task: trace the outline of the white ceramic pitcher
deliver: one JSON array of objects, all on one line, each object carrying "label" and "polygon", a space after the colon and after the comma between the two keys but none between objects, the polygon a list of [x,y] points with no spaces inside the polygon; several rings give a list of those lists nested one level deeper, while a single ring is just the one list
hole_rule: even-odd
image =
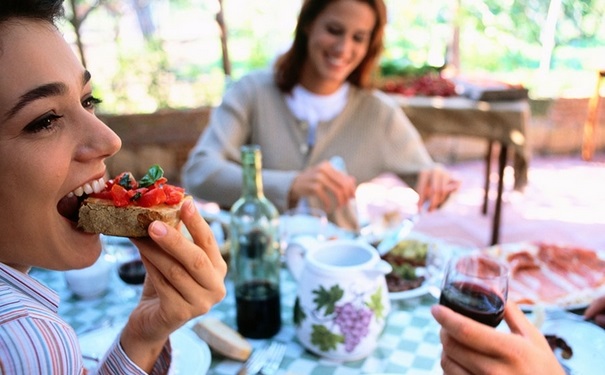
[{"label": "white ceramic pitcher", "polygon": [[294,321],[298,339],[309,350],[321,356],[335,360],[352,361],[366,357],[375,349],[379,335],[382,333],[390,306],[385,275],[391,271],[391,266],[380,258],[376,250],[366,243],[354,240],[336,240],[320,242],[305,237],[286,250],[286,261],[290,270],[299,283],[294,310]]}]

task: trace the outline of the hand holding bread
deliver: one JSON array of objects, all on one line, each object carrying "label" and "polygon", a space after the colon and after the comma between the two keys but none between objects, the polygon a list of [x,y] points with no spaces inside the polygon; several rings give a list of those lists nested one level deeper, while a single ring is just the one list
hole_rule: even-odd
[{"label": "hand holding bread", "polygon": [[[130,172],[124,172],[107,182],[104,190],[83,197],[79,210],[78,227],[85,232],[130,237],[139,250],[147,273],[140,302],[131,314],[119,341],[127,355],[144,370],[150,371],[171,333],[193,318],[204,314],[226,295],[224,280],[227,268],[210,228],[198,212],[190,196],[185,195],[184,189],[168,184],[161,168],[154,164],[143,178],[136,180]],[[186,238],[177,226],[181,221],[192,238]]]},{"label": "hand holding bread", "polygon": [[[209,311],[212,306],[224,298],[226,292],[224,283],[227,267],[221,255],[210,228],[198,212],[192,200],[186,200],[182,205],[180,217],[192,237],[192,241],[184,237],[181,231],[159,221],[152,222],[148,228],[149,238],[131,239],[138,248],[147,271],[147,275],[140,303],[133,311],[121,336],[121,344],[128,356],[138,364],[144,364],[156,358],[171,333],[188,321]],[[153,341],[157,345],[149,345]]]}]

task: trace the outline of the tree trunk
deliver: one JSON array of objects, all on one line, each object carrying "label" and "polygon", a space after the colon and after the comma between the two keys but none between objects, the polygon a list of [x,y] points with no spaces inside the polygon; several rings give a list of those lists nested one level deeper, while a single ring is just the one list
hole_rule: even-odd
[{"label": "tree trunk", "polygon": [[229,56],[228,48],[227,31],[227,27],[226,27],[222,0],[218,0],[219,4],[219,10],[216,16],[216,21],[219,26],[220,30],[220,35],[222,55],[222,60],[224,72],[227,77],[231,77],[231,64]]},{"label": "tree trunk", "polygon": [[78,13],[76,7],[76,3],[75,5],[76,0],[69,0],[69,4],[71,7],[72,12],[72,16],[69,20],[73,27],[74,27],[74,31],[76,36],[76,44],[82,65],[86,68],[87,67],[83,43],[81,37],[81,27],[83,19],[78,18]]},{"label": "tree trunk", "polygon": [[555,46],[555,39],[557,20],[561,13],[562,5],[562,0],[551,0],[547,16],[541,37],[542,48],[540,61],[539,72],[542,74],[546,73],[550,70],[553,51]]}]

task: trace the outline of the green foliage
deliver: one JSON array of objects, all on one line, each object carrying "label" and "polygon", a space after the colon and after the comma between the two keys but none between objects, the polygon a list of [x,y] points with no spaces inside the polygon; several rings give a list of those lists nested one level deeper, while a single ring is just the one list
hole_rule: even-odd
[{"label": "green foliage", "polygon": [[[150,1],[156,26],[154,36],[141,38],[141,32],[123,20],[136,18],[131,0],[74,0],[83,23],[81,29],[87,68],[93,73],[95,89],[105,100],[100,109],[106,112],[149,112],[166,107],[183,108],[217,104],[223,95],[226,79],[223,73],[218,29],[215,19],[219,1],[193,0]],[[542,0],[460,0],[460,14],[454,15],[453,0],[386,0],[389,18],[385,36],[385,49],[382,57],[384,73],[412,74],[444,65],[454,22],[460,26],[461,69],[464,74],[489,73],[492,77],[505,74],[525,80],[524,85],[542,89],[558,82],[536,82],[531,70],[537,69],[542,59],[542,38],[550,1]],[[253,69],[268,67],[276,56],[290,46],[301,0],[272,2],[241,0],[223,1],[233,79],[237,79]],[[601,48],[605,45],[605,0],[562,0],[562,13],[558,19],[550,69],[565,70],[559,88],[553,87],[551,96],[557,95],[565,86],[582,83],[574,73],[603,68]],[[69,40],[75,40],[73,26],[66,22],[63,28]],[[66,2],[66,11],[70,14],[70,3]]]},{"label": "green foliage", "polygon": [[382,287],[379,287],[374,294],[371,295],[370,301],[366,303],[369,309],[373,311],[376,319],[378,320],[384,318],[385,314],[385,307],[383,303],[382,293],[383,293]]},{"label": "green foliage", "polygon": [[300,299],[296,296],[293,312],[293,322],[294,322],[296,326],[300,326],[301,323],[306,319],[306,315],[301,306],[300,305]]},{"label": "green foliage", "polygon": [[335,309],[335,304],[344,296],[344,291],[336,284],[327,290],[322,286],[317,290],[313,290],[313,292],[316,296],[313,301],[315,302],[318,310],[320,310],[325,307],[324,315],[327,316],[333,314]]},{"label": "green foliage", "polygon": [[344,343],[344,336],[335,334],[328,330],[325,326],[321,325],[313,325],[312,328],[311,339],[311,343],[317,346],[322,351],[326,352],[330,350],[336,350],[338,344]]}]

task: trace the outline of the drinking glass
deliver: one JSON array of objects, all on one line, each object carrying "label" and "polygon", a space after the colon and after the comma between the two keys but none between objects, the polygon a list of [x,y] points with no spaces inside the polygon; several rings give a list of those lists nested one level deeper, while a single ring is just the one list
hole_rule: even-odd
[{"label": "drinking glass", "polygon": [[306,206],[299,206],[282,213],[280,220],[280,239],[282,252],[284,252],[290,244],[298,238],[305,237],[316,239],[320,241],[326,239],[328,226],[327,214],[322,209]]},{"label": "drinking glass", "polygon": [[446,267],[439,303],[446,306],[459,313],[489,326],[496,327],[502,320],[508,292],[508,267],[496,259],[484,254],[468,254],[451,258]]},{"label": "drinking glass", "polygon": [[139,299],[146,274],[146,271],[142,262],[138,248],[128,239],[123,237],[103,236],[102,241],[104,250],[115,264],[116,271],[120,279],[130,287],[128,288],[120,288],[120,295],[124,300]]},{"label": "drinking glass", "polygon": [[439,299],[445,271],[447,263],[452,257],[476,253],[480,250],[478,246],[469,240],[458,237],[439,237],[441,238],[429,241],[429,246],[427,251],[426,266],[426,276],[429,292],[434,298]]}]

